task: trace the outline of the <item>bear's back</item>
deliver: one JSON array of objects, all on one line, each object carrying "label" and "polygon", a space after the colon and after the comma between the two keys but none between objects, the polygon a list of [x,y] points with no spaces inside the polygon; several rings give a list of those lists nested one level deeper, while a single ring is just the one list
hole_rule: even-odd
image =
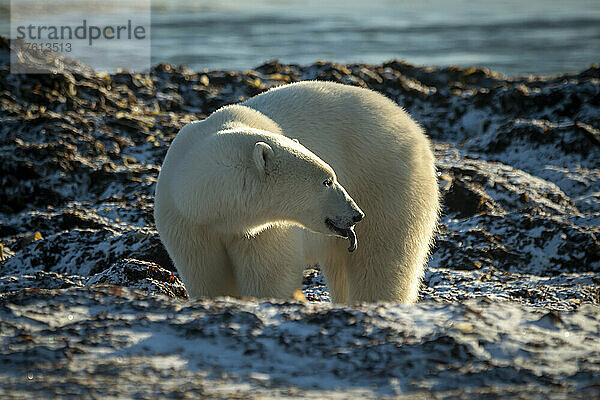
[{"label": "bear's back", "polygon": [[394,152],[394,147],[402,143],[406,144],[423,140],[422,130],[402,108],[381,94],[367,89],[330,82],[314,81],[305,81],[272,89],[241,104],[253,108],[262,113],[279,125],[286,136],[297,139],[305,146],[320,155],[318,151],[330,148],[344,149],[347,153],[356,150],[357,156],[368,147],[374,151],[386,153]]},{"label": "bear's back", "polygon": [[[419,154],[430,153],[430,145],[422,130],[402,108],[381,94],[367,89],[330,82],[314,81],[305,81],[272,89],[241,104],[256,109],[279,125],[284,135],[297,140],[323,160],[332,166],[340,178],[356,169],[353,165],[368,165],[372,172],[384,176],[389,168],[398,165],[399,160],[415,157]],[[405,169],[401,168],[397,174],[401,175]]]}]

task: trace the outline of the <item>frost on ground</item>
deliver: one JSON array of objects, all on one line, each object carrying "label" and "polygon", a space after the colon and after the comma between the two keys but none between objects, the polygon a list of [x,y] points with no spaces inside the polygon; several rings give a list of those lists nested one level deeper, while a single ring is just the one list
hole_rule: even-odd
[{"label": "frost on ground", "polygon": [[[148,74],[97,74],[80,64],[75,74],[9,75],[8,41],[0,39],[0,398],[85,397],[331,398],[404,396],[415,397],[561,398],[600,397],[600,69],[593,67],[578,74],[549,77],[507,78],[484,69],[420,67],[397,61],[380,65],[316,63],[307,67],[270,62],[247,72],[215,71],[197,73],[185,68],[160,63]],[[305,303],[226,299],[191,301],[159,239],[152,218],[154,185],[170,140],[185,123],[205,117],[217,108],[250,97],[279,84],[308,79],[329,80],[376,89],[404,106],[434,140],[444,209],[418,305],[332,305],[318,265],[304,272]]]},{"label": "frost on ground", "polygon": [[440,397],[478,397],[513,396],[578,393],[581,397],[597,394],[600,357],[600,324],[597,307],[586,304],[571,312],[543,311],[504,302],[476,300],[459,303],[426,302],[418,305],[378,304],[341,307],[326,303],[258,302],[229,299],[184,302],[117,289],[26,291],[7,296],[0,311],[3,334],[0,338],[3,360],[1,396],[5,398],[38,398],[51,393],[76,397],[189,398],[265,398],[294,397],[301,398],[394,397],[410,393],[415,398],[433,393]]}]

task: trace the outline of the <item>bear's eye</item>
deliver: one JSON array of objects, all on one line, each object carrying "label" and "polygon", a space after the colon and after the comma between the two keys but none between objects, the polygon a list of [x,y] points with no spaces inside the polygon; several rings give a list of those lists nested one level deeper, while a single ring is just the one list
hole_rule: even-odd
[{"label": "bear's eye", "polygon": [[329,178],[327,179],[323,182],[324,187],[325,186],[328,187],[332,186],[333,182],[334,181],[330,178]]}]

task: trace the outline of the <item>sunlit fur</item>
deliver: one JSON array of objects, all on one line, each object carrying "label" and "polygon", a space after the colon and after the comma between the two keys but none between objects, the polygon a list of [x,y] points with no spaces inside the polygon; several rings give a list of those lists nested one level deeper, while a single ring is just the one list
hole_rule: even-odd
[{"label": "sunlit fur", "polygon": [[[190,295],[196,297],[227,295],[263,297],[290,297],[301,285],[303,268],[315,264],[321,265],[333,300],[337,302],[384,301],[415,302],[439,211],[439,202],[433,155],[429,141],[420,128],[402,109],[380,94],[365,89],[324,82],[303,82],[273,89],[241,104],[222,108],[205,120],[186,125],[174,140],[166,157],[157,183],[155,217],[160,236],[182,277]],[[347,240],[331,235],[324,223],[325,217],[347,218],[357,206],[365,213],[365,219],[357,224],[358,250],[349,254]],[[274,154],[262,174],[256,166],[253,153],[257,142],[265,142]],[[329,176],[336,183],[329,189],[321,183]]]}]

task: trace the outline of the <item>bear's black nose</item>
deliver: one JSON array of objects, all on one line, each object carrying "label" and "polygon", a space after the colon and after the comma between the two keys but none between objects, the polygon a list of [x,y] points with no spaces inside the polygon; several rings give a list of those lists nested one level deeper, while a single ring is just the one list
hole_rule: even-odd
[{"label": "bear's black nose", "polygon": [[364,214],[362,212],[358,214],[353,217],[353,222],[358,223],[356,222],[360,222],[364,217]]}]

